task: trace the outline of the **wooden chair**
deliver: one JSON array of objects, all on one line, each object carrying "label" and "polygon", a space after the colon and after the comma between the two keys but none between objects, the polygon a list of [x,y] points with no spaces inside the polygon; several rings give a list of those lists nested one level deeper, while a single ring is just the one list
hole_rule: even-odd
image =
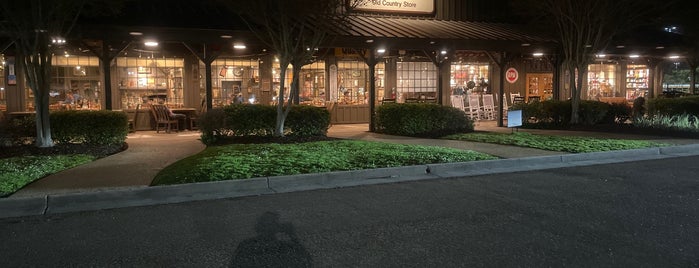
[{"label": "wooden chair", "polygon": [[189,120],[190,126],[190,130],[198,130],[200,122],[199,123],[199,118],[202,114],[206,112],[206,100],[202,99],[199,110],[197,111],[192,115],[190,115]]},{"label": "wooden chair", "polygon": [[137,124],[138,116],[141,105],[142,104],[138,104],[136,107],[133,118],[128,119],[129,131],[130,133],[136,132],[137,128]]},{"label": "wooden chair", "polygon": [[179,130],[179,120],[171,117],[166,106],[161,104],[151,104],[151,111],[155,120],[156,126],[156,133],[159,133],[160,128],[162,125],[166,133],[170,133],[174,124],[174,128],[176,131]]}]

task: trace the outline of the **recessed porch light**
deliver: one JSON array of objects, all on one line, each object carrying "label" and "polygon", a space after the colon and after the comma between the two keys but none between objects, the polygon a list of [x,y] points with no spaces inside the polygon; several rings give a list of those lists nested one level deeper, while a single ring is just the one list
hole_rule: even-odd
[{"label": "recessed porch light", "polygon": [[152,41],[148,41],[144,42],[145,46],[151,47],[155,47],[159,45],[158,42]]},{"label": "recessed porch light", "polygon": [[229,39],[233,37],[230,35],[221,35],[220,37],[224,39]]},{"label": "recessed porch light", "polygon": [[234,43],[233,48],[238,49],[245,49],[246,47],[246,45],[244,44],[235,44]]},{"label": "recessed porch light", "polygon": [[129,32],[129,35],[135,36],[139,36],[143,35],[143,33],[141,32],[132,31],[134,32]]}]

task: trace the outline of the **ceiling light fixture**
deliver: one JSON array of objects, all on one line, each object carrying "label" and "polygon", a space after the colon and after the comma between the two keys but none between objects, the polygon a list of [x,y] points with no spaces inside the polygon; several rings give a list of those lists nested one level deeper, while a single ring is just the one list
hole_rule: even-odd
[{"label": "ceiling light fixture", "polygon": [[151,47],[155,47],[159,45],[158,42],[152,41],[148,41],[144,42],[145,46]]},{"label": "ceiling light fixture", "polygon": [[246,45],[242,44],[235,44],[232,46],[236,49],[245,49],[246,47]]}]

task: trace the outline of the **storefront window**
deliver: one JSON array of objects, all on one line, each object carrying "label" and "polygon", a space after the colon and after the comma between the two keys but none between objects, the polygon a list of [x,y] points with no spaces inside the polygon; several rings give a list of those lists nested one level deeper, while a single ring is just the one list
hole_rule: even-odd
[{"label": "storefront window", "polygon": [[331,92],[331,101],[335,101],[342,104],[348,104],[352,105],[363,104],[368,104],[369,91],[368,76],[368,66],[362,61],[346,61],[338,61],[337,82],[337,92]]},{"label": "storefront window", "polygon": [[436,66],[430,62],[397,62],[397,102],[411,102],[436,100],[437,92],[437,76],[438,74]]},{"label": "storefront window", "polygon": [[621,93],[617,78],[618,65],[614,64],[605,64],[601,63],[599,64],[592,64],[588,66],[587,91],[582,93],[583,98],[590,100],[600,100],[601,97],[621,97],[625,96]]},{"label": "storefront window", "polygon": [[[92,56],[78,56],[71,55],[67,56],[56,56],[52,58],[51,76],[49,96],[49,110],[67,110],[82,109],[97,110],[101,109],[101,102],[103,90],[101,79],[102,75],[99,65],[99,58]],[[26,104],[29,110],[35,110],[34,105],[34,95],[27,82],[26,95]]]},{"label": "storefront window", "polygon": [[452,63],[451,67],[450,86],[453,94],[465,94],[473,92],[490,92],[492,91],[489,86],[489,69],[488,71],[489,65],[486,63]]},{"label": "storefront window", "polygon": [[648,87],[649,70],[647,65],[638,65],[628,64],[626,72],[626,94],[625,96],[628,101],[632,101],[638,97],[645,97],[648,93],[649,85]]},{"label": "storefront window", "polygon": [[325,65],[324,61],[319,61],[302,67],[300,75],[300,89],[299,91],[301,104],[320,106],[324,106],[326,98],[325,77]]},{"label": "storefront window", "polygon": [[184,60],[180,58],[158,58],[153,55],[146,57],[121,57],[117,58],[117,78],[118,88],[120,93],[121,107],[128,109],[136,108],[137,104],[149,103],[153,102],[162,103],[174,108],[183,107],[183,68]]},{"label": "storefront window", "polygon": [[212,64],[212,103],[214,107],[218,107],[236,103],[257,103],[260,89],[259,66],[257,58],[243,59],[235,59],[225,58],[216,60]]}]

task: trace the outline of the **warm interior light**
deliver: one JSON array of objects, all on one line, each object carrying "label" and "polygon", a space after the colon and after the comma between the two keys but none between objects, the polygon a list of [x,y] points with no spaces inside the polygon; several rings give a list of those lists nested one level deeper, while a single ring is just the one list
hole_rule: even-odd
[{"label": "warm interior light", "polygon": [[597,54],[596,57],[601,58],[605,58],[606,56],[606,54]]},{"label": "warm interior light", "polygon": [[378,48],[377,53],[381,54],[385,53],[386,50],[382,48],[383,49],[379,49]]},{"label": "warm interior light", "polygon": [[148,41],[144,42],[145,45],[149,47],[153,47],[158,46],[158,42],[152,41]]},{"label": "warm interior light", "polygon": [[442,50],[440,53],[443,55],[446,55],[447,53],[447,51],[446,50]]},{"label": "warm interior light", "polygon": [[677,59],[681,57],[677,55],[676,55],[672,55],[668,57],[671,59]]}]

